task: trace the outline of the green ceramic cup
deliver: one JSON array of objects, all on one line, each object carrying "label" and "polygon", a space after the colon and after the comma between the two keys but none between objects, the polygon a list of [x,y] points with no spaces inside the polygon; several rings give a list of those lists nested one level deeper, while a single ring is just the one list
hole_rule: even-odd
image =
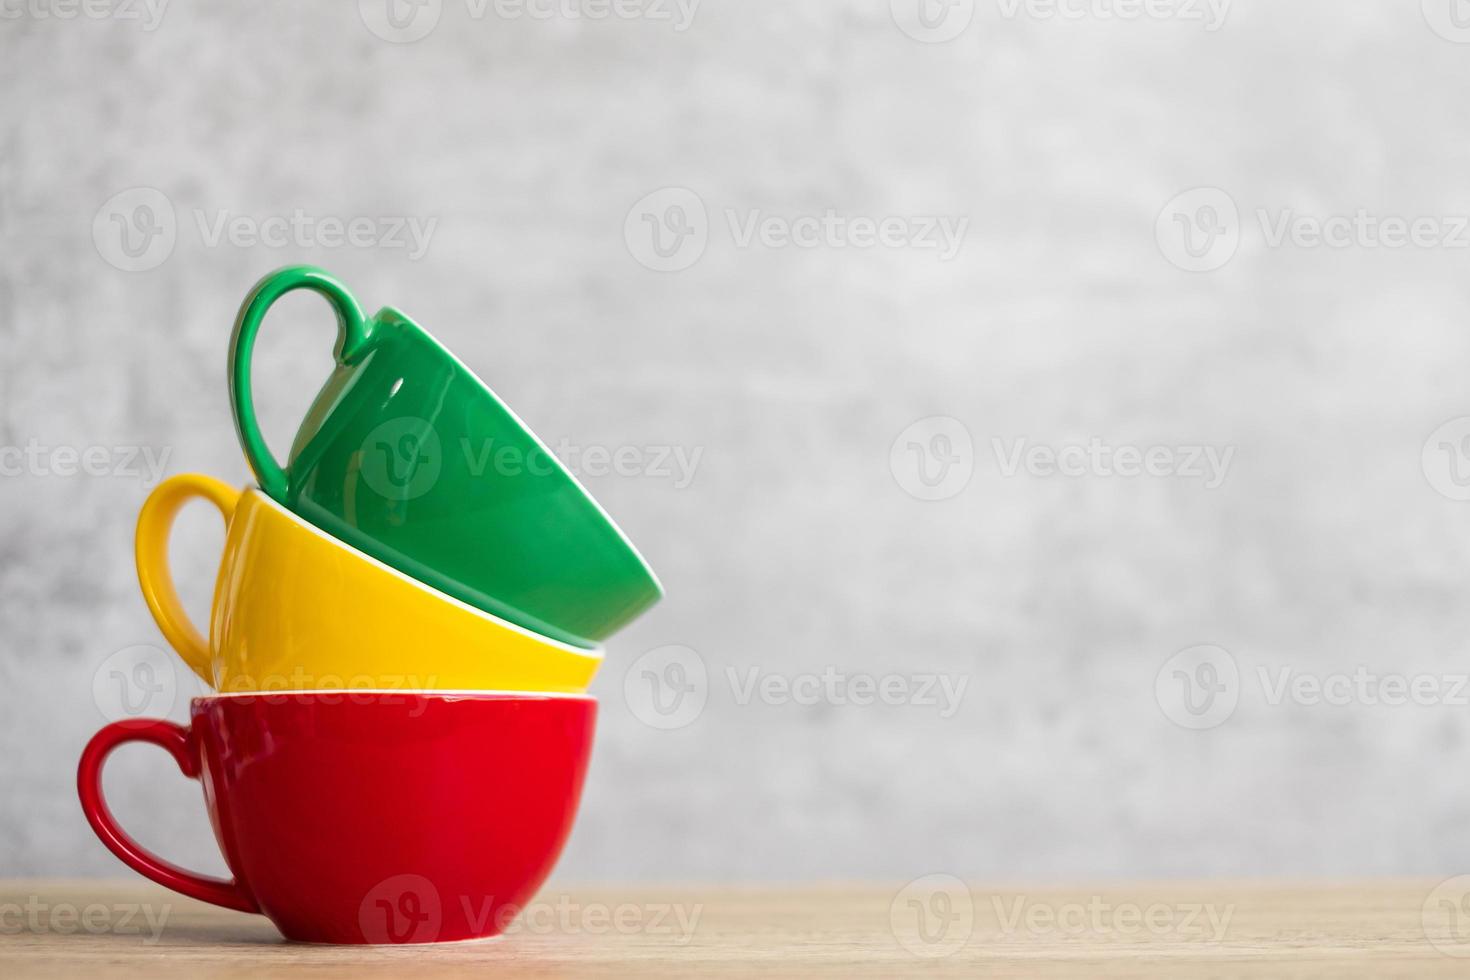
[{"label": "green ceramic cup", "polygon": [[[242,304],[230,344],[229,375],[235,423],[244,452],[264,492],[304,518],[360,550],[460,600],[556,640],[591,648],[644,611],[663,594],[657,578],[619,528],[557,459],[495,394],[429,333],[398,311],[386,307],[369,319],[345,286],[320,269],[297,265],[262,278]],[[296,288],[312,290],[326,298],[337,314],[336,366],[299,429],[285,467],[272,456],[260,432],[252,400],[251,359],[257,333],[271,304]]]}]

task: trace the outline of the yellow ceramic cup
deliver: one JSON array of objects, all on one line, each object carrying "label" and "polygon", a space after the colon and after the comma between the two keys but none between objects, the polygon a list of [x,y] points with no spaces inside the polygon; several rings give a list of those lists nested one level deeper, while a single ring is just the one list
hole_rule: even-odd
[{"label": "yellow ceramic cup", "polygon": [[[255,487],[240,491],[212,477],[185,473],[157,486],[140,511],[135,544],[137,570],[143,595],[162,632],[189,667],[219,691],[368,690],[483,690],[584,693],[602,661],[601,650],[588,651],[547,638],[454,599],[339,541],[282,507]],[[227,538],[215,588],[208,641],[188,619],[177,596],[167,558],[169,534],[180,508],[195,497],[210,501],[224,514]]]}]

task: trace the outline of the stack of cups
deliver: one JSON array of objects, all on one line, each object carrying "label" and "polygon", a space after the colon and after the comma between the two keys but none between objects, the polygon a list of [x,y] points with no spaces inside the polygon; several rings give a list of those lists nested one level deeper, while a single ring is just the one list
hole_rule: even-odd
[{"label": "stack of cups", "polygon": [[[590,751],[597,704],[585,692],[603,659],[599,643],[657,601],[662,588],[642,557],[581,485],[486,385],[415,322],[387,307],[369,319],[343,285],[321,270],[294,266],[265,277],[245,299],[231,340],[229,379],[237,431],[259,485],[239,490],[205,475],[177,475],[156,488],[139,515],[135,553],[142,592],[161,630],[184,661],[218,693],[193,701],[189,729],[164,721],[124,721],[99,731],[83,754],[78,779],[84,811],[103,842],[133,869],[188,896],[269,917],[287,938],[324,943],[416,943],[481,938],[499,934],[548,875],[572,826]],[[233,879],[214,879],[188,872],[146,851],[119,828],[101,796],[101,767],[110,750],[130,740],[168,748],[186,775],[202,780],[213,826]],[[285,467],[274,460],[259,431],[251,393],[251,353],[265,313],[285,292],[305,288],[322,294],[337,312],[336,367],[299,430]],[[170,529],[182,505],[197,497],[217,507],[227,528],[207,637],[187,619],[166,563]]]}]

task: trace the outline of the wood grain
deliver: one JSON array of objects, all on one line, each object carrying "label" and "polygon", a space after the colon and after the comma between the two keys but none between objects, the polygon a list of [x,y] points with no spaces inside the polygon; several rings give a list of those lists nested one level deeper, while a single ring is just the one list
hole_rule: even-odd
[{"label": "wood grain", "polygon": [[[988,888],[932,878],[910,886],[728,887],[547,889],[501,940],[433,947],[315,947],[285,943],[265,919],[217,909],[134,882],[26,880],[0,881],[0,978],[301,976],[321,979],[482,974],[499,977],[966,976],[1043,977],[1470,976],[1470,918],[1437,881],[1402,881],[1335,885],[1169,884],[1071,888]],[[917,929],[923,911],[927,940]]]}]

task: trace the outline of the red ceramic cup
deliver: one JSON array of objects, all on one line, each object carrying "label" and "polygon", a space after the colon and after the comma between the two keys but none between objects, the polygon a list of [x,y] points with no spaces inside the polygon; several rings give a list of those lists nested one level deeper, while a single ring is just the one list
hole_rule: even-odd
[{"label": "red ceramic cup", "polygon": [[[77,775],[82,807],[95,832],[114,854],[141,874],[188,896],[237,910],[265,914],[287,938],[307,942],[349,944],[428,943],[488,937],[501,932],[549,874],[571,829],[590,753],[596,713],[595,700],[582,695],[373,693],[343,692],[224,695],[193,700],[189,729],[164,721],[114,723],[98,732],[84,750]],[[101,768],[114,747],[135,740],[167,748],[187,777],[200,779],[215,834],[234,878],[228,881],[193,874],[143,849],[117,825],[102,796]]]}]

